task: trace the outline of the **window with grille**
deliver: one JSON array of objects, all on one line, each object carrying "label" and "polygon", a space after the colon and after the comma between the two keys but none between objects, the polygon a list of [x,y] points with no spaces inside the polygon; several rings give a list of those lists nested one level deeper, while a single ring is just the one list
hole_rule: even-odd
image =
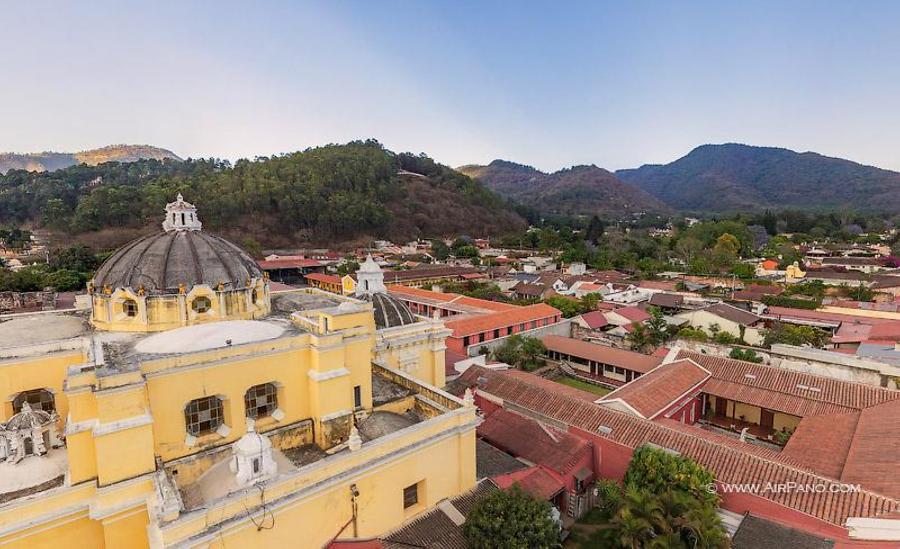
[{"label": "window with grille", "polygon": [[211,302],[209,298],[204,296],[196,297],[192,302],[192,308],[195,312],[200,313],[205,313],[211,309]]},{"label": "window with grille", "polygon": [[258,294],[257,289],[254,288],[251,292],[251,301],[253,305],[257,304],[258,300]]},{"label": "window with grille", "polygon": [[221,400],[214,396],[192,400],[185,409],[185,418],[188,433],[193,436],[197,436],[215,431],[223,424],[223,405]]},{"label": "window with grille", "polygon": [[418,502],[418,483],[404,488],[403,493],[403,499],[404,509],[407,509],[417,504]]},{"label": "window with grille", "polygon": [[134,317],[137,315],[138,309],[137,303],[133,300],[127,299],[122,304],[123,308],[123,312],[129,317]]},{"label": "window with grille", "polygon": [[13,405],[14,413],[20,412],[24,403],[27,402],[33,410],[42,410],[47,412],[51,412],[55,410],[55,404],[53,394],[46,390],[42,389],[38,389],[21,392],[13,399]]},{"label": "window with grille", "polygon": [[270,383],[252,386],[245,394],[245,405],[247,417],[255,419],[271,415],[277,407],[277,390],[274,384]]}]

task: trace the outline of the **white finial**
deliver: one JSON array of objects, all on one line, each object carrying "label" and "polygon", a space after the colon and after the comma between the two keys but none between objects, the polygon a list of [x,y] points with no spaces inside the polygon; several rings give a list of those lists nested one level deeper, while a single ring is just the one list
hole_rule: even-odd
[{"label": "white finial", "polygon": [[168,232],[175,230],[181,231],[185,230],[200,231],[202,226],[195,206],[189,203],[184,201],[182,194],[178,193],[176,197],[176,201],[166,205],[166,215],[162,225],[164,230]]},{"label": "white finial", "polygon": [[475,403],[473,391],[469,388],[466,388],[464,395],[463,400],[466,406],[474,406]]},{"label": "white finial", "polygon": [[362,444],[362,440],[356,427],[354,426],[351,428],[348,440],[348,446],[351,451],[356,451],[360,449]]}]

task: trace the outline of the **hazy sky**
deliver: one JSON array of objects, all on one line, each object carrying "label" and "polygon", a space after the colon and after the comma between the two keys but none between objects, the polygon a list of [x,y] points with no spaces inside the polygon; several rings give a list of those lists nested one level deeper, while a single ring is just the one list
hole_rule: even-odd
[{"label": "hazy sky", "polygon": [[0,2],[0,151],[80,150],[115,143],[147,143],[169,148],[183,156],[251,157],[291,151],[320,144],[375,137],[394,151],[426,152],[450,166],[506,158],[548,170],[588,162],[611,169],[671,161],[702,143],[741,142],[819,152],[900,170],[900,2],[589,2],[459,1],[261,2]]}]

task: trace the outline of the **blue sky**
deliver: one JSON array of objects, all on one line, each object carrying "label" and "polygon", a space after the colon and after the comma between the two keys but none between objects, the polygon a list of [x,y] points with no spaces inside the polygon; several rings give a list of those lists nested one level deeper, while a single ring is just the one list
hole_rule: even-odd
[{"label": "blue sky", "polygon": [[374,136],[395,151],[426,152],[445,164],[483,163],[499,157],[550,170],[587,162],[611,169],[672,161],[702,143],[739,142],[816,151],[900,171],[900,2],[833,3],[829,2],[447,2],[369,0],[362,2],[132,2],[6,2],[0,12],[0,151],[79,150],[114,143],[146,143],[167,147],[184,156],[250,157],[291,151],[320,144]]}]

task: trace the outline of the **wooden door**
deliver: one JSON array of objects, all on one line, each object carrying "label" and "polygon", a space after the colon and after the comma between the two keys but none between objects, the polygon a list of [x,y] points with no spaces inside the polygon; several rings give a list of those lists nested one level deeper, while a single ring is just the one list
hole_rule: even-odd
[{"label": "wooden door", "polygon": [[727,400],[723,398],[717,397],[715,403],[715,415],[722,417],[727,417]]},{"label": "wooden door", "polygon": [[760,421],[760,425],[768,428],[772,429],[774,425],[774,412],[765,409],[761,409]]}]

